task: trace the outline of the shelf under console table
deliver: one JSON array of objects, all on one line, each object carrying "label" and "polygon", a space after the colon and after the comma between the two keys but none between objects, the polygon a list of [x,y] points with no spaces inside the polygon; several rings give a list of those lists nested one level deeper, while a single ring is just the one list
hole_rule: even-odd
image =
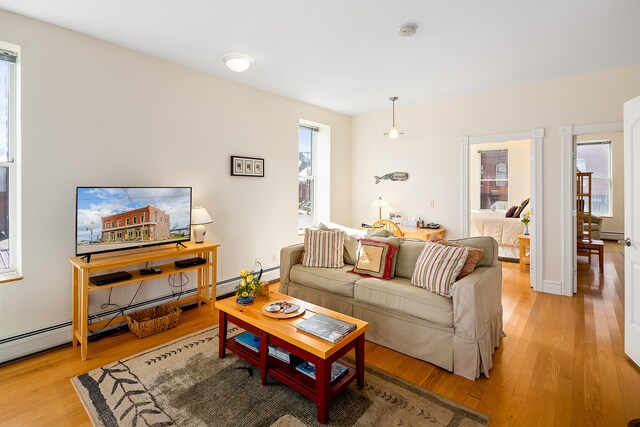
[{"label": "shelf under console table", "polygon": [[[196,301],[199,307],[202,303],[211,305],[211,312],[215,311],[217,271],[217,249],[220,245],[209,242],[198,243],[190,242],[185,242],[183,246],[171,244],[131,250],[106,254],[93,255],[89,263],[82,257],[69,258],[72,268],[72,344],[75,348],[80,343],[81,351],[81,359],[86,360],[88,353],[87,345],[89,332],[103,327],[110,323],[118,323],[126,320],[124,315],[89,325],[88,320],[89,297],[91,293],[117,287],[191,271],[197,271],[196,290],[195,295],[182,298],[171,302],[174,307]],[[88,280],[97,273],[117,269],[128,270],[132,278],[99,286],[93,284]],[[205,263],[181,268],[176,267],[173,260],[185,259],[198,256],[205,259]],[[160,273],[149,275],[142,275],[138,270],[131,267],[137,264],[151,264],[161,269]],[[208,286],[212,284],[210,291]]]}]

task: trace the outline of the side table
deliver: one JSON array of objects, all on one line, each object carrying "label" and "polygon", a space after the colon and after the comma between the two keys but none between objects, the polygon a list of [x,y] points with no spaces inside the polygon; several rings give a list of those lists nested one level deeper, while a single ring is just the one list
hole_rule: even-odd
[{"label": "side table", "polygon": [[530,264],[530,257],[527,253],[527,250],[530,246],[530,235],[519,234],[518,238],[519,246],[519,259],[520,271],[525,272],[529,270]]}]

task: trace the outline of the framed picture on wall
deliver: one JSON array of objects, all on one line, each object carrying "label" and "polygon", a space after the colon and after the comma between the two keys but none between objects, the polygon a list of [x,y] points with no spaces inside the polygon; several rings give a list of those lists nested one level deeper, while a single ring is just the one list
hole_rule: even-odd
[{"label": "framed picture on wall", "polygon": [[264,159],[260,158],[249,157],[239,156],[231,156],[231,160],[230,165],[231,176],[239,176],[260,177],[264,177]]}]

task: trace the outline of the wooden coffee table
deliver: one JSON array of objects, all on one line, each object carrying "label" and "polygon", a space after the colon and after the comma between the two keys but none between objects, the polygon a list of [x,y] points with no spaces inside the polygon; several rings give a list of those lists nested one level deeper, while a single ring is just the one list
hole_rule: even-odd
[{"label": "wooden coffee table", "polygon": [[[332,398],[341,392],[356,378],[359,389],[364,388],[364,338],[368,323],[277,292],[271,292],[268,298],[259,299],[249,306],[238,305],[235,301],[235,296],[218,301],[214,304],[219,311],[219,357],[224,359],[226,348],[260,369],[262,385],[266,385],[267,374],[277,379],[317,403],[317,418],[320,423],[326,423],[329,418],[329,407]],[[317,313],[322,313],[358,325],[356,329],[334,344],[298,330],[295,325]],[[268,355],[268,343],[284,349],[316,366],[316,381],[297,370],[294,366]],[[287,300],[306,308],[305,314],[289,319],[275,319],[262,314],[262,307],[278,300]],[[228,321],[260,337],[260,351],[257,353],[239,344],[232,338],[226,339]],[[343,360],[339,361],[349,368],[347,373],[332,384],[330,378],[332,364],[354,348],[355,350],[355,367]]]}]

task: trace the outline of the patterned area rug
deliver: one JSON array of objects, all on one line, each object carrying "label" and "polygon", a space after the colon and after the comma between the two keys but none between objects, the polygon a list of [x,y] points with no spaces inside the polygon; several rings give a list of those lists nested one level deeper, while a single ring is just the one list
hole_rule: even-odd
[{"label": "patterned area rug", "polygon": [[[231,353],[224,359],[218,358],[218,326],[190,335],[70,379],[95,426],[240,426],[244,427],[259,426],[287,427],[318,426],[316,404],[270,377],[269,384],[263,387],[260,382],[260,373],[256,368]],[[475,426],[488,425],[489,418],[421,388],[371,367],[367,367],[365,377],[366,387],[358,391],[355,381],[331,403],[329,426]],[[230,325],[229,333],[237,333],[241,330]]]}]

